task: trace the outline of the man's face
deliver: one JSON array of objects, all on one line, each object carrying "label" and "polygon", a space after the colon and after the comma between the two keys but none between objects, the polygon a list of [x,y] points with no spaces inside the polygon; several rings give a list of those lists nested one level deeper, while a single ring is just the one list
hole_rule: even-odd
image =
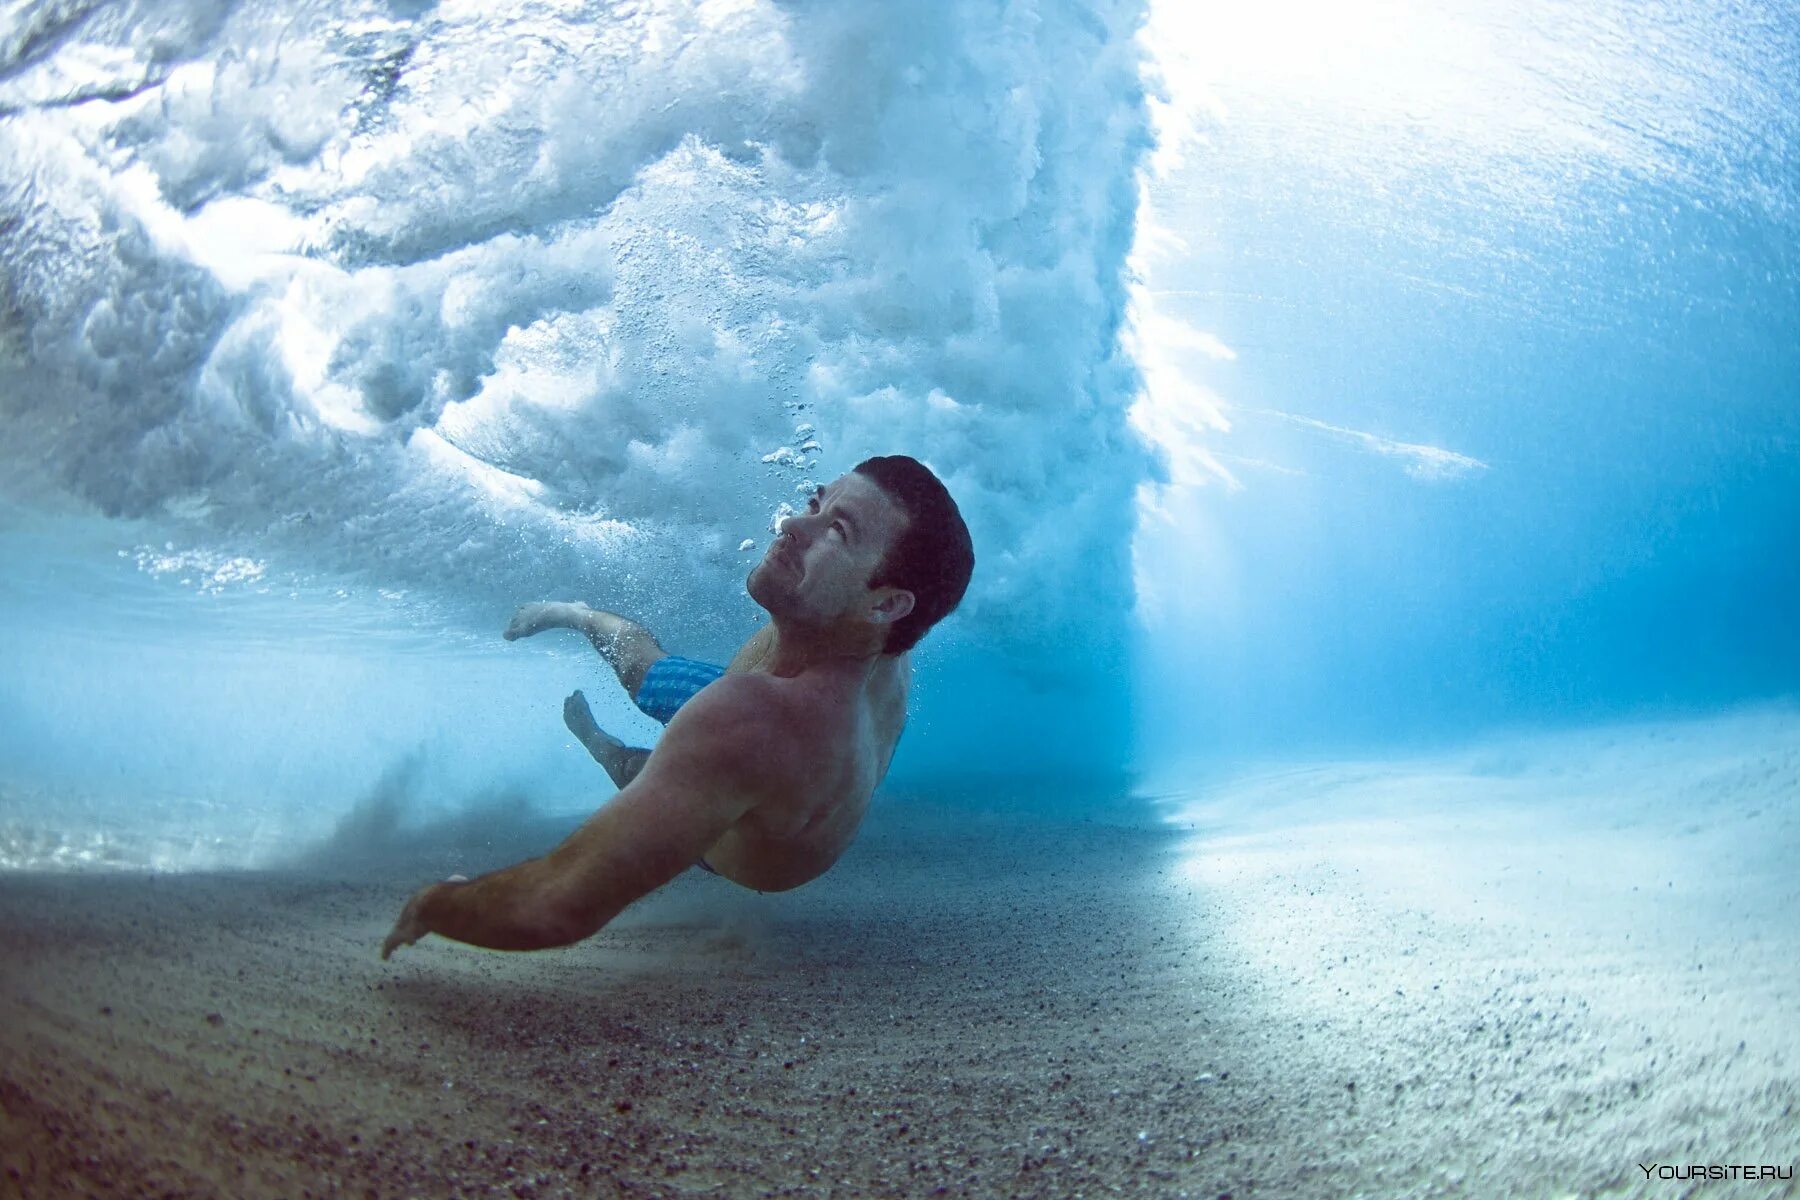
[{"label": "man's face", "polygon": [[903,531],[906,518],[884,490],[868,477],[852,471],[816,491],[805,512],[783,520],[780,534],[746,581],[750,596],[775,616],[821,625],[847,619],[862,620],[879,595],[869,589],[869,581],[886,552]]}]

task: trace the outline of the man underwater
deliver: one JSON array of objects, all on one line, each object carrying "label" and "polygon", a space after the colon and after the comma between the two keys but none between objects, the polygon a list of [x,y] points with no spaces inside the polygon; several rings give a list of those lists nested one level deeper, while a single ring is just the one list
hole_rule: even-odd
[{"label": "man underwater", "polygon": [[430,933],[493,949],[524,950],[564,946],[591,936],[631,903],[696,865],[759,892],[791,889],[822,875],[850,844],[891,758],[905,722],[911,647],[961,601],[973,568],[973,545],[956,504],[934,473],[910,456],[873,457],[814,494],[805,513],[784,519],[777,538],[747,579],[747,591],[772,617],[724,669],[667,655],[643,626],[579,603],[531,603],[520,608],[503,635],[510,640],[558,627],[586,633],[642,709],[668,725],[654,752],[626,747],[599,729],[579,691],[565,702],[565,721],[622,789],[555,849],[540,857],[477,878],[426,885],[409,900],[382,948],[382,958]]}]

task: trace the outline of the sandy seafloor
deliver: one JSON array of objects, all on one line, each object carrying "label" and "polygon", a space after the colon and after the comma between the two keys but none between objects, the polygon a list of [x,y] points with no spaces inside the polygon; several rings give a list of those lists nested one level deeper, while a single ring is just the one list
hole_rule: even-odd
[{"label": "sandy seafloor", "polygon": [[[0,876],[0,1192],[10,1195],[379,1196],[1733,1196],[1797,1195],[1794,1183],[1648,1180],[1638,1164],[1795,1165],[1800,1130],[1800,713],[1782,707],[1721,718],[1509,738],[1413,761],[1319,763],[1248,772],[1157,803],[1160,825],[1033,819],[1017,795],[967,814],[915,797],[883,800],[854,850],[824,880],[787,895],[759,896],[692,872],[577,949],[531,955],[494,955],[431,940],[383,964],[375,951],[401,900],[446,851],[379,848],[356,866],[239,874],[11,874]],[[485,851],[502,856],[557,836],[547,821]]]}]

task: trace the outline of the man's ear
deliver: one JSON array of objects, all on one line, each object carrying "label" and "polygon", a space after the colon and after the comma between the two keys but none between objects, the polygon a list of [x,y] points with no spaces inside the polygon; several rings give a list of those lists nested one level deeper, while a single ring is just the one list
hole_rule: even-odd
[{"label": "man's ear", "polygon": [[879,623],[895,623],[907,616],[913,609],[915,604],[914,594],[908,590],[897,588],[881,588],[881,595],[871,609],[871,619]]}]

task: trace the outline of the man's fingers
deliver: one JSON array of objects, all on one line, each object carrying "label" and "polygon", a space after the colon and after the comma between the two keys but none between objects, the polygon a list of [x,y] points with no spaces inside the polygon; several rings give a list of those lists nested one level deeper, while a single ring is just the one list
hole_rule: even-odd
[{"label": "man's fingers", "polygon": [[421,889],[408,901],[390,933],[384,941],[381,951],[382,960],[387,960],[396,949],[413,944],[432,931],[419,915],[422,903],[435,890],[449,884],[460,884],[468,882],[467,877],[460,874],[449,876],[442,884],[430,884]]},{"label": "man's fingers", "polygon": [[402,916],[385,940],[380,955],[385,962],[395,950],[415,943],[428,932],[413,916],[410,904],[409,909]]}]

